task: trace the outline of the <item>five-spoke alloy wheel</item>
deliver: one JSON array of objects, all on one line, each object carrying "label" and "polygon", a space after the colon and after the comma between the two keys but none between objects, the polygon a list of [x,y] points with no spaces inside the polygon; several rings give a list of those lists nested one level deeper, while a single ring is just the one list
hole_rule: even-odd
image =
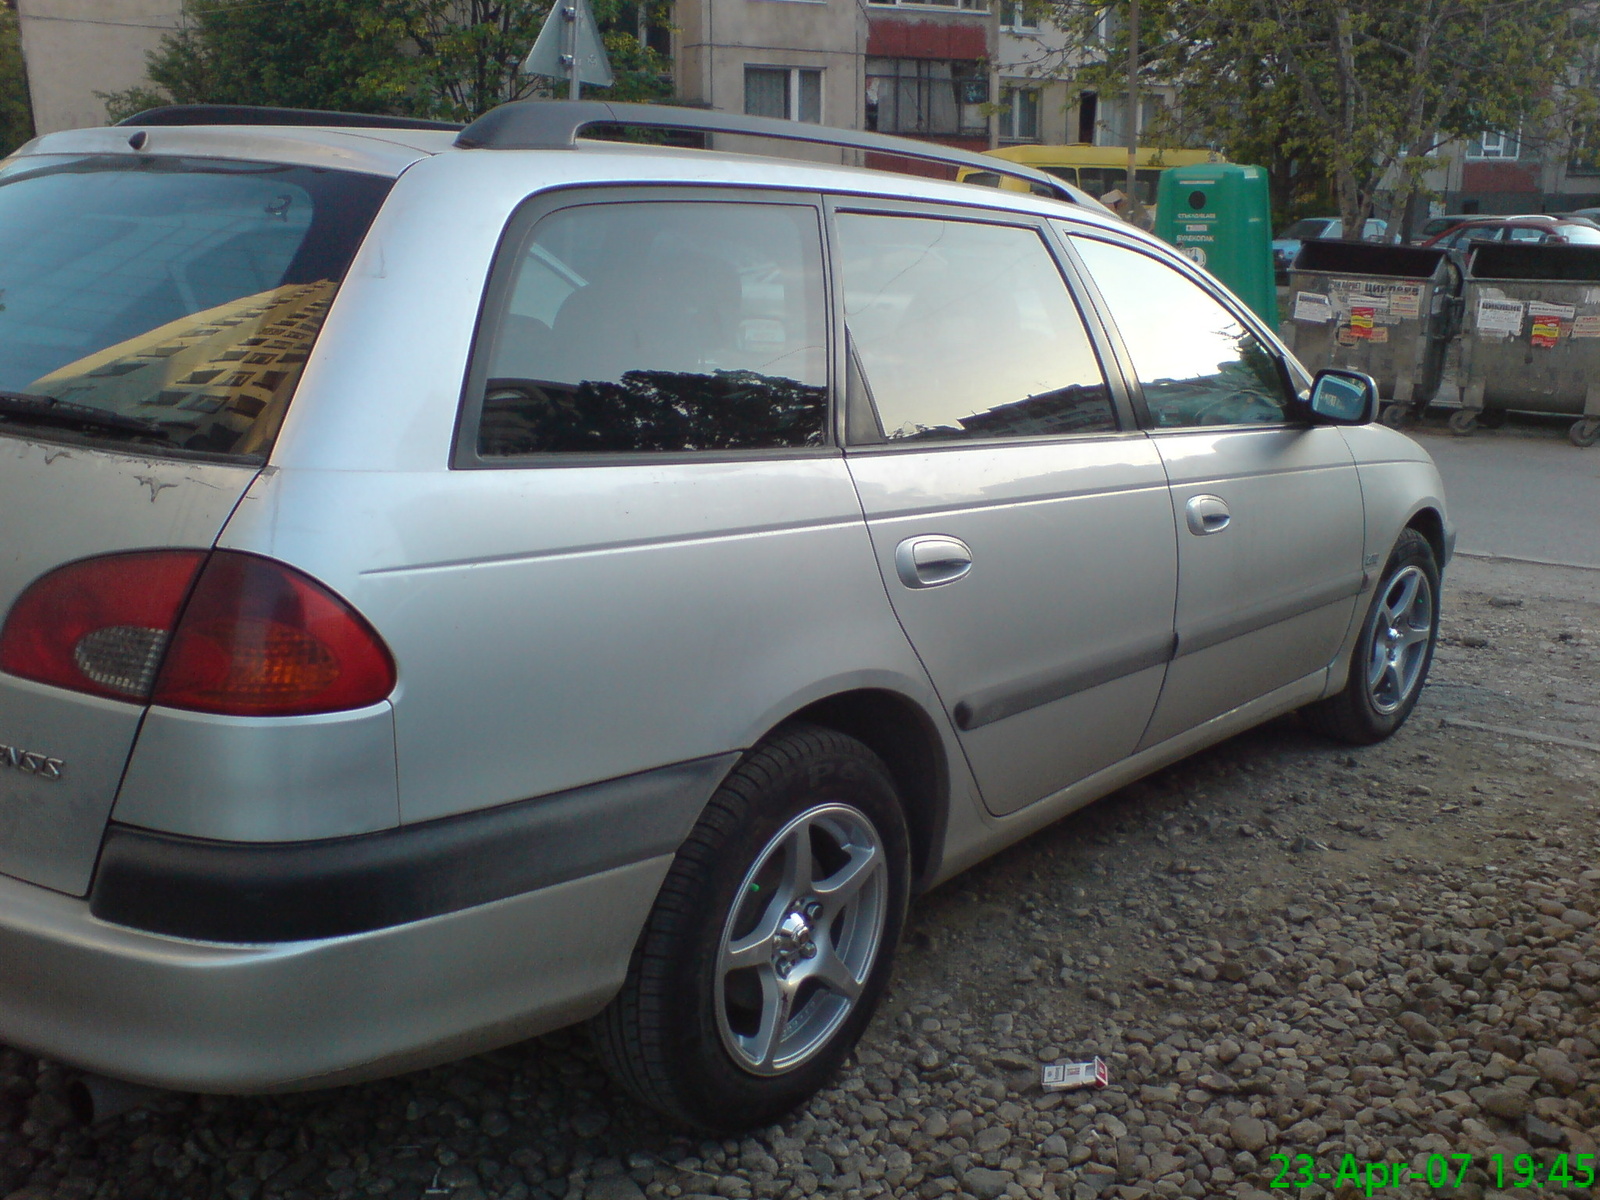
[{"label": "five-spoke alloy wheel", "polygon": [[1433,583],[1420,566],[1406,566],[1385,581],[1384,591],[1377,597],[1375,618],[1368,644],[1366,679],[1370,703],[1376,712],[1386,715],[1394,713],[1416,693],[1431,652],[1437,617]]},{"label": "five-spoke alloy wheel", "polygon": [[1347,683],[1341,692],[1301,710],[1310,724],[1324,734],[1355,744],[1369,744],[1387,738],[1402,725],[1420,696],[1430,664],[1438,633],[1440,573],[1432,546],[1417,530],[1403,529],[1377,586],[1352,657]]},{"label": "five-spoke alloy wheel", "polygon": [[881,760],[861,742],[832,730],[795,724],[781,729],[744,756],[712,798],[675,859],[637,945],[623,990],[594,1024],[597,1045],[611,1073],[646,1104],[695,1127],[721,1132],[768,1124],[822,1087],[857,1040],[884,988],[906,911],[910,868],[905,821],[892,778]]},{"label": "five-spoke alloy wheel", "polygon": [[862,813],[846,805],[827,804],[808,809],[785,825],[764,849],[740,886],[738,903],[725,925],[718,957],[716,999],[719,1031],[725,1048],[745,1068],[759,1075],[780,1075],[823,1049],[856,1003],[877,956],[889,903],[889,870],[876,828]]}]

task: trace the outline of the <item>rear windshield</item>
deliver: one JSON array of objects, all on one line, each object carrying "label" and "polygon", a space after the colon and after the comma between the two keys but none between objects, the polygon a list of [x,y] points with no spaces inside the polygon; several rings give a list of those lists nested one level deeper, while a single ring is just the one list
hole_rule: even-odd
[{"label": "rear windshield", "polygon": [[0,394],[49,399],[142,422],[141,445],[261,459],[270,448],[335,291],[393,180],[348,172],[257,162],[125,156],[50,156],[18,159],[0,168]]}]

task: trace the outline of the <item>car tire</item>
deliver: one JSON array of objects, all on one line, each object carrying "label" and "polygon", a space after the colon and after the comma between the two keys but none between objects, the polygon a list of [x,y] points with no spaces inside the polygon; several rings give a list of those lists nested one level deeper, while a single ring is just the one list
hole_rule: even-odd
[{"label": "car tire", "polygon": [[831,1078],[862,1032],[886,984],[909,898],[909,860],[905,822],[891,776],[880,759],[861,742],[832,730],[799,724],[781,729],[744,756],[717,791],[676,856],[637,944],[622,991],[591,1026],[600,1055],[613,1076],[644,1104],[692,1127],[721,1134],[769,1124],[810,1097]]},{"label": "car tire", "polygon": [[1410,528],[1403,530],[1386,565],[1364,620],[1351,660],[1347,682],[1341,692],[1301,710],[1308,723],[1321,734],[1352,744],[1372,744],[1391,736],[1408,719],[1425,683],[1438,635],[1440,574],[1432,546],[1419,532]]}]

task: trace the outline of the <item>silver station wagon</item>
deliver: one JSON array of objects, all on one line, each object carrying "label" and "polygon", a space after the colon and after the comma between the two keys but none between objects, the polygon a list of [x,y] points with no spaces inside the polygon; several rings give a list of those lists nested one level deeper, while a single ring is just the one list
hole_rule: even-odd
[{"label": "silver station wagon", "polygon": [[465,129],[274,110],[156,110],[119,127],[50,134],[0,165],[0,1039],[103,1078],[213,1093],[304,1089],[390,1074],[588,1020],[614,1074],[642,1101],[705,1130],[767,1123],[822,1085],[871,1019],[912,896],[1087,802],[1206,745],[1295,708],[1336,738],[1375,742],[1406,720],[1427,675],[1452,536],[1435,467],[1414,442],[1371,421],[1377,397],[1365,376],[1308,373],[1231,295],[1168,248],[1024,167],[1000,164],[1050,195],[1001,191],[847,166],[583,136],[595,126],[673,126],[971,163],[973,156],[920,143],[691,110],[552,102],[506,105]]}]

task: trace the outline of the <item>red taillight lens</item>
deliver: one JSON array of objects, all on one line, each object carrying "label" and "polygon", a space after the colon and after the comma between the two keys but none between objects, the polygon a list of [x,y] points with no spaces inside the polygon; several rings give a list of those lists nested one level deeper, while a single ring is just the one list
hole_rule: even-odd
[{"label": "red taillight lens", "polygon": [[0,634],[0,670],[28,679],[101,696],[142,702],[148,698],[170,637],[199,568],[207,557],[205,552],[184,550],[126,553],[85,560],[56,569],[33,583],[15,603]]},{"label": "red taillight lens", "polygon": [[173,639],[152,696],[153,703],[194,710],[239,715],[292,715],[346,710],[378,702],[392,691],[396,677],[392,659],[376,633],[348,604],[308,577],[274,561],[232,552],[217,552],[205,566]]},{"label": "red taillight lens", "polygon": [[392,658],[375,632],[348,604],[310,578],[280,563],[236,552],[162,551],[115,555],[68,565],[37,580],[15,604],[0,635],[0,669],[23,677],[93,694],[220,714],[250,716],[302,715],[358,708],[386,698],[396,682]]}]

